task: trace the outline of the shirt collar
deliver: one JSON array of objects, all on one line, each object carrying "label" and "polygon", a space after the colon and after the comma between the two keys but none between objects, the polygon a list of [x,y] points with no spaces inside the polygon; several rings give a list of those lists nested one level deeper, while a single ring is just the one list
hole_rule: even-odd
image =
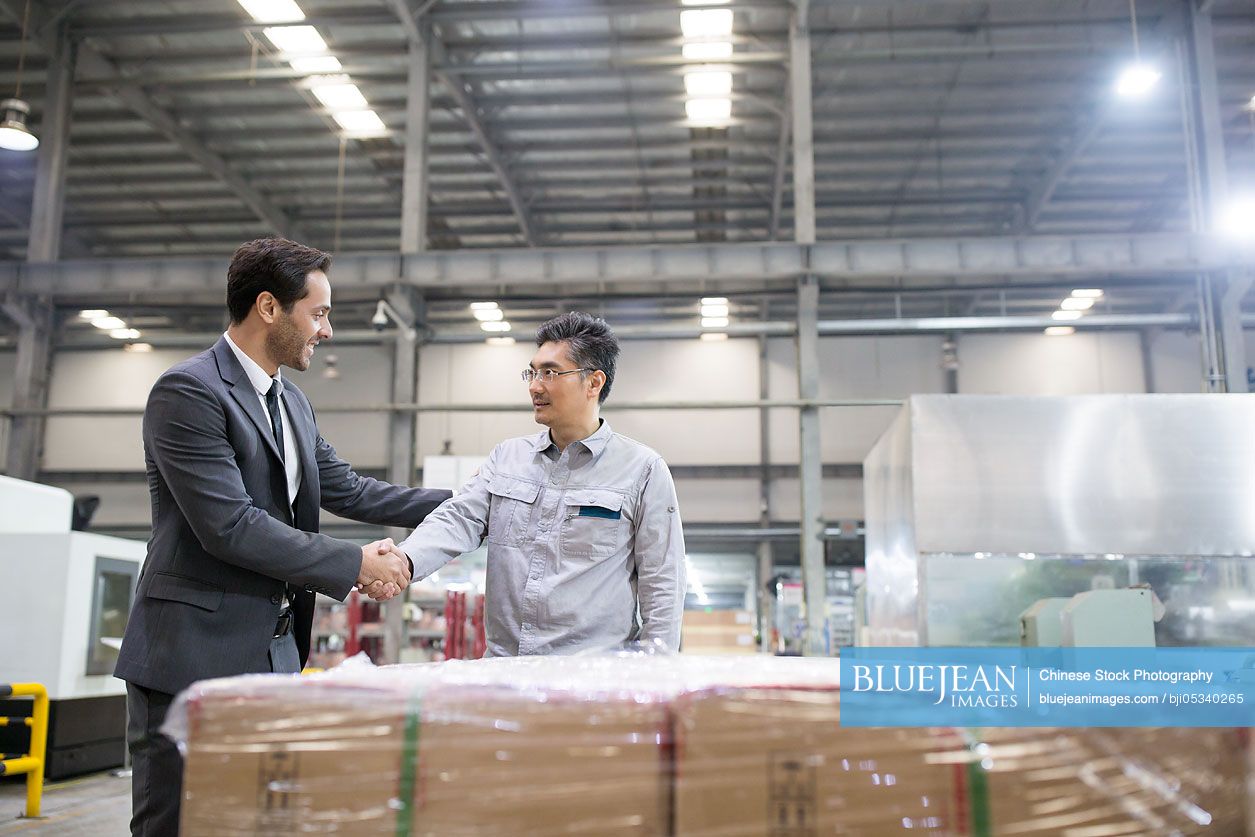
[{"label": "shirt collar", "polygon": [[[599,419],[600,425],[598,429],[588,437],[575,443],[584,446],[594,458],[600,455],[612,434],[609,424],[603,419]],[[550,436],[550,432],[546,430],[537,434],[534,443],[534,451],[541,454],[555,446]]]},{"label": "shirt collar", "polygon": [[274,381],[278,381],[280,385],[279,393],[282,393],[283,385],[281,374],[281,370],[272,378],[232,340],[228,333],[224,333],[224,338],[245,371],[251,384],[258,394],[264,396],[268,393]]}]

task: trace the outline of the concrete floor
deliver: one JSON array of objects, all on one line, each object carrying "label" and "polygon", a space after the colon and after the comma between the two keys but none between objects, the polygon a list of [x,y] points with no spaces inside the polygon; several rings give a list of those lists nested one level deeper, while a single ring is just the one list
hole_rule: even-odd
[{"label": "concrete floor", "polygon": [[37,819],[22,818],[25,805],[25,782],[14,777],[0,781],[0,835],[57,835],[61,837],[123,837],[129,834],[131,807],[129,775],[115,778],[109,771],[46,784],[43,792],[41,817]]}]

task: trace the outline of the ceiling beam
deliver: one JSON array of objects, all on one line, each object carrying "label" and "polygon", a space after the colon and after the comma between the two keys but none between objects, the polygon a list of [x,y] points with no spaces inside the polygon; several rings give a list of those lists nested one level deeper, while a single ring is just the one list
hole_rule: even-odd
[{"label": "ceiling beam", "polygon": [[[435,77],[439,79],[454,101],[481,149],[486,161],[497,177],[518,222],[522,236],[528,246],[535,246],[537,242],[532,220],[502,153],[490,136],[480,114],[480,110],[466,84],[452,68],[446,66],[447,58],[441,41],[433,35],[430,44],[430,51]],[[387,5],[391,8],[405,28],[408,38],[416,42],[423,42],[423,37],[418,20],[406,0],[386,0]]]},{"label": "ceiling beam", "polygon": [[[660,246],[567,247],[484,251],[438,251],[402,256],[398,253],[347,253],[337,258],[336,280],[356,289],[381,288],[397,283],[437,288],[503,286],[546,288],[578,283],[625,286],[703,281],[711,292],[725,282],[785,281],[807,272],[842,284],[948,280],[969,284],[992,278],[1007,282],[1055,277],[1096,281],[1119,277],[1182,276],[1249,265],[1250,251],[1211,236],[1162,234],[1147,236],[1111,234],[1076,236],[922,238],[825,241],[812,245],[772,243]],[[141,292],[148,301],[220,288],[225,255],[208,258],[132,259],[25,264],[0,262],[0,287],[72,301],[93,294],[127,295]]]},{"label": "ceiling beam", "polygon": [[[137,114],[174,143],[215,178],[232,190],[257,216],[279,234],[296,235],[289,217],[237,173],[217,154],[209,150],[202,141],[180,125],[176,118],[152,101],[141,88],[132,83],[124,85],[103,85],[102,89]],[[78,71],[88,76],[119,77],[118,67],[88,43],[82,42],[78,50]],[[41,30],[43,16],[33,9],[29,29],[36,33],[33,37],[46,55],[56,54],[55,35]],[[0,0],[0,9],[12,16],[20,16],[23,10],[21,0]]]},{"label": "ceiling beam", "polygon": [[1020,208],[1013,228],[1016,234],[1023,234],[1033,229],[1046,206],[1054,195],[1059,184],[1075,162],[1087,149],[1105,126],[1108,112],[1104,111],[1096,117],[1088,115],[1082,118],[1065,144],[1052,158],[1049,168],[1032,186]]}]

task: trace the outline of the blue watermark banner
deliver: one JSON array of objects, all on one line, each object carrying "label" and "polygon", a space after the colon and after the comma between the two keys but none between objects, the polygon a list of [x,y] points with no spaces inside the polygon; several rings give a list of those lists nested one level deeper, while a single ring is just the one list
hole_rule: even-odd
[{"label": "blue watermark banner", "polygon": [[841,726],[1075,727],[1255,727],[1255,648],[950,648],[856,647],[840,649]]}]

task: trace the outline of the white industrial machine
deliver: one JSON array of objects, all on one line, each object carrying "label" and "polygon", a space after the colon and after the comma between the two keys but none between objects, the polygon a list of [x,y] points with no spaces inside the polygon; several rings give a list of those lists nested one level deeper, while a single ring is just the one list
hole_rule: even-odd
[{"label": "white industrial machine", "polygon": [[[927,394],[911,396],[864,461],[867,584],[865,641],[875,645],[934,646],[1012,646],[1020,643],[1020,614],[1044,598],[1068,598],[1060,618],[1071,625],[1074,645],[1249,646],[1255,643],[1255,464],[1255,396],[1163,394],[1044,397]],[[1163,602],[1162,618],[1147,619],[1148,584]],[[1036,630],[1064,632],[1039,610]]]},{"label": "white industrial machine", "polygon": [[[0,645],[0,682],[37,682],[46,686],[51,700],[46,775],[51,779],[123,764],[125,749],[125,684],[112,676],[146,548],[143,542],[71,530],[73,498],[66,490],[0,476],[0,590],[5,591],[0,628],[5,638]],[[24,726],[0,728],[0,752],[24,752],[27,730]],[[30,701],[13,700],[0,703],[0,716],[29,713]]]},{"label": "white industrial machine", "polygon": [[1145,587],[1121,589],[1096,589],[1080,593],[1070,598],[1054,597],[1039,600],[1021,614],[1021,645],[1025,647],[1156,647],[1155,624],[1164,616],[1165,608],[1153,591]]}]

